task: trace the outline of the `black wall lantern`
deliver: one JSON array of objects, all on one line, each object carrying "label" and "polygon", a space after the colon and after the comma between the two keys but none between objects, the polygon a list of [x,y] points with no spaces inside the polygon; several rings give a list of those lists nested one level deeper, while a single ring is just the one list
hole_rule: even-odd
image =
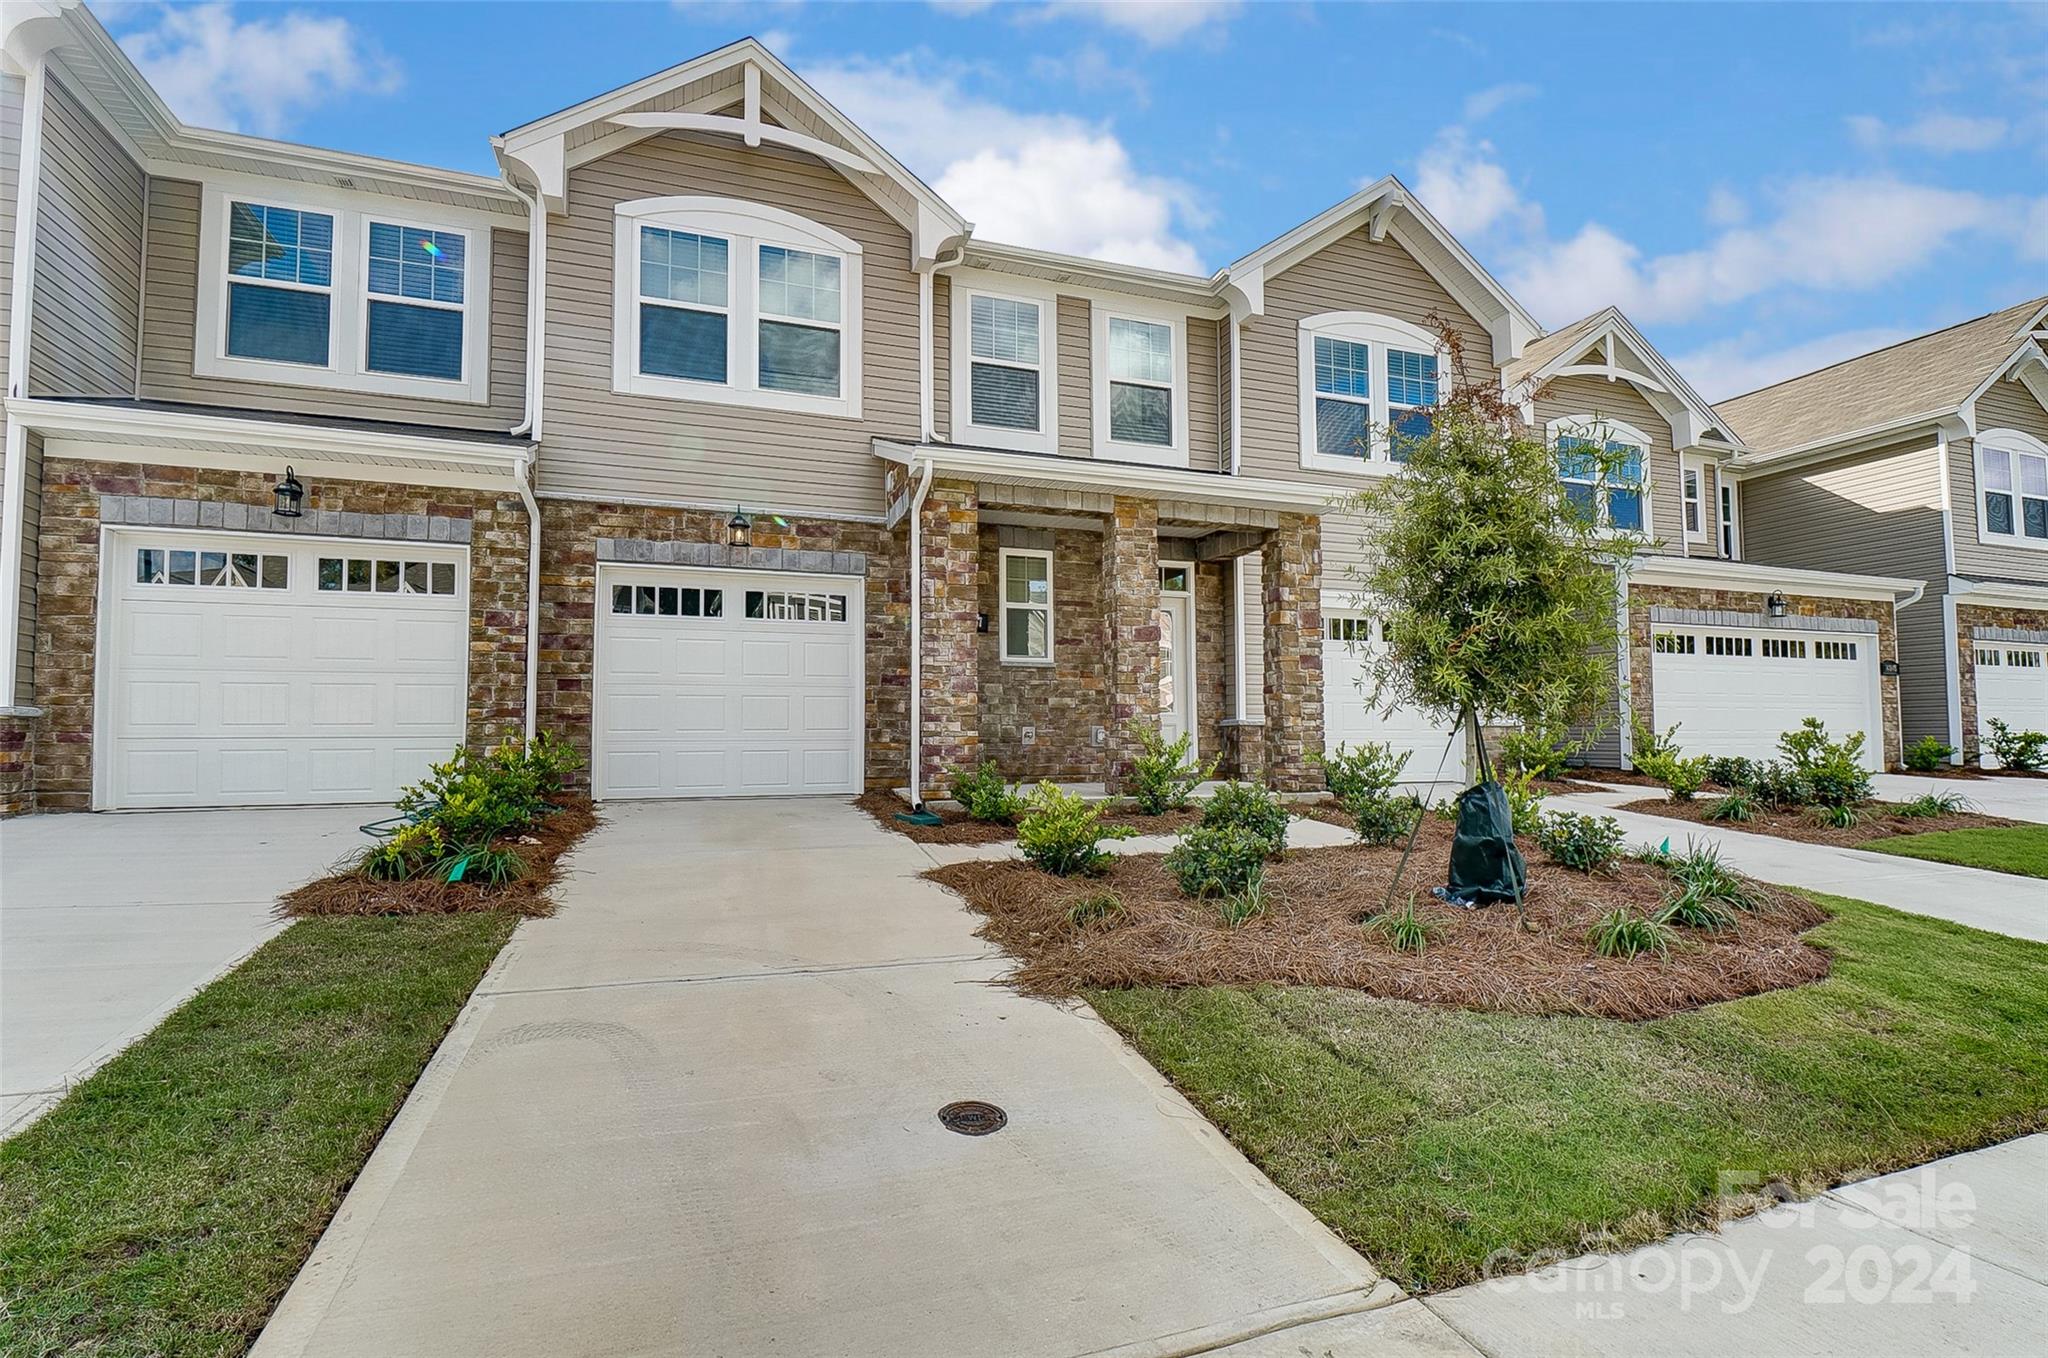
[{"label": "black wall lantern", "polygon": [[737,505],[734,514],[726,526],[727,534],[726,541],[729,548],[744,549],[750,547],[750,521]]},{"label": "black wall lantern", "polygon": [[1787,614],[1788,606],[1787,601],[1782,594],[1773,593],[1767,597],[1767,607],[1769,615],[1773,618],[1784,618]]},{"label": "black wall lantern", "polygon": [[284,518],[297,518],[302,516],[305,488],[295,476],[292,468],[288,465],[285,478],[274,486],[275,504],[274,515]]}]

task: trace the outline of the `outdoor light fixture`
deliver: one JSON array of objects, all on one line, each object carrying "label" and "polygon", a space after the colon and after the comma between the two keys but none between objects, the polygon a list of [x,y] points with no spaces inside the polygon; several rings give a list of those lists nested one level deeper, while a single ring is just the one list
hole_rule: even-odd
[{"label": "outdoor light fixture", "polygon": [[1769,614],[1772,618],[1782,618],[1786,616],[1788,607],[1786,598],[1782,594],[1774,593],[1767,598],[1767,607]]},{"label": "outdoor light fixture", "polygon": [[274,514],[279,517],[291,519],[301,517],[305,488],[296,477],[292,468],[288,465],[285,478],[274,487],[275,505]]},{"label": "outdoor light fixture", "polygon": [[750,547],[750,521],[737,505],[734,515],[726,524],[728,548],[743,549]]}]

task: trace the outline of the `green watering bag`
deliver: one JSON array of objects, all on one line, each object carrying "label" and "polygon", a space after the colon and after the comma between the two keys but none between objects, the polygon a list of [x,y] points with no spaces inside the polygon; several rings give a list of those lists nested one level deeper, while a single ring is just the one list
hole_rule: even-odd
[{"label": "green watering bag", "polygon": [[1526,864],[1515,843],[1511,810],[1501,784],[1489,778],[1459,794],[1456,827],[1450,859],[1449,884],[1438,894],[1449,903],[1473,907],[1495,901],[1518,901],[1526,888]]}]

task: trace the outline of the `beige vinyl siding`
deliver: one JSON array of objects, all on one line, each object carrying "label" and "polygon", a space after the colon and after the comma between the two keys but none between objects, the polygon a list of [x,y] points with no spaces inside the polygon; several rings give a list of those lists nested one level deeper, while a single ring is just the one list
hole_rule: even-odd
[{"label": "beige vinyl siding", "polygon": [[[883,475],[870,443],[875,436],[912,440],[920,434],[918,400],[919,302],[906,231],[837,173],[808,157],[768,147],[753,149],[666,132],[571,171],[568,214],[550,226],[545,424],[540,473],[542,489],[557,495],[711,504],[741,503],[768,510],[875,515],[883,513]],[[777,206],[830,227],[861,244],[863,414],[859,420],[613,392],[612,363],[615,206],[621,202],[694,193]]]},{"label": "beige vinyl siding", "polygon": [[1219,382],[1220,372],[1217,357],[1217,344],[1221,326],[1212,318],[1189,316],[1186,323],[1189,383],[1189,467],[1198,470],[1222,470],[1221,451]]},{"label": "beige vinyl siding", "polygon": [[1921,600],[1897,613],[1902,711],[1906,740],[1947,735],[1947,674],[1940,601],[1945,575],[1938,450],[1930,437],[1922,436],[1867,454],[1771,475],[1743,479],[1737,518],[1745,559],[1754,563],[1911,578],[1929,585]]},{"label": "beige vinyl siding", "polygon": [[1219,445],[1218,470],[1228,471],[1230,467],[1232,432],[1232,354],[1231,345],[1232,321],[1226,318],[1216,323],[1217,339],[1217,379],[1219,423]]},{"label": "beige vinyl siding", "polygon": [[34,676],[35,643],[38,621],[39,535],[43,469],[43,436],[32,431],[25,436],[22,550],[19,592],[20,608],[16,641],[17,664],[15,702],[33,704],[35,691]]},{"label": "beige vinyl siding", "polygon": [[950,361],[951,351],[951,281],[948,275],[940,274],[934,277],[932,293],[932,325],[933,329],[932,374],[934,435],[939,442],[951,439],[951,406],[952,394]]},{"label": "beige vinyl siding", "polygon": [[1340,474],[1302,468],[1299,401],[1299,322],[1310,316],[1333,311],[1365,311],[1386,315],[1429,329],[1433,315],[1446,320],[1463,339],[1468,363],[1482,369],[1494,366],[1490,335],[1410,254],[1390,238],[1374,244],[1362,228],[1265,281],[1265,313],[1247,321],[1240,338],[1243,453],[1239,465],[1244,475],[1351,484]]},{"label": "beige vinyl siding", "polygon": [[[201,199],[200,184],[157,178],[149,186],[141,397],[148,399],[350,418],[363,418],[480,430],[507,431],[523,419],[528,237],[525,232],[492,226],[490,257],[490,387],[487,405],[353,392],[314,386],[197,376],[194,365]],[[360,301],[337,275],[336,307]]]},{"label": "beige vinyl siding", "polygon": [[[1951,487],[1955,504],[1954,537],[1957,574],[1971,577],[2048,583],[2048,551],[1979,541],[1980,500],[1977,491],[1975,442],[1961,439],[1951,446]],[[2014,429],[2048,443],[2048,415],[2023,386],[2001,379],[1980,397],[1976,406],[1976,426],[1979,430]]]},{"label": "beige vinyl siding", "polygon": [[1061,295],[1057,300],[1058,448],[1062,456],[1093,457],[1092,305],[1087,299]]},{"label": "beige vinyl siding", "polygon": [[110,396],[134,394],[146,176],[58,79],[45,82],[43,157],[38,210],[29,381],[30,394]]},{"label": "beige vinyl siding", "polygon": [[[0,70],[0,372],[5,372],[9,352],[15,217],[20,174],[20,156],[25,97],[25,77],[10,70]],[[23,570],[21,629],[16,639],[17,682],[14,694],[0,693],[0,704],[33,702],[33,607],[35,598],[32,573]],[[3,466],[7,421],[4,409],[0,409],[0,486],[17,471]]]},{"label": "beige vinyl siding", "polygon": [[1653,552],[1674,555],[1684,554],[1683,525],[1678,456],[1672,446],[1668,421],[1632,386],[1625,382],[1578,376],[1553,380],[1538,393],[1535,404],[1537,429],[1547,431],[1552,420],[1574,418],[1596,423],[1603,418],[1624,422],[1650,438],[1647,473],[1650,480],[1649,530],[1654,540]]}]

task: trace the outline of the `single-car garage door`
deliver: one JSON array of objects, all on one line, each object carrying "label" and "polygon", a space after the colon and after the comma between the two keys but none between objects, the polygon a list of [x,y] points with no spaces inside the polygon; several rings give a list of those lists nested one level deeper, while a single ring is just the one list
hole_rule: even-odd
[{"label": "single-car garage door", "polygon": [[1884,757],[1875,634],[1778,629],[1657,625],[1653,632],[1652,671],[1654,713],[1659,730],[1678,724],[1676,743],[1685,754],[1779,758],[1778,737],[1811,716],[1821,719],[1833,739],[1863,732],[1865,766],[1881,772]]},{"label": "single-car garage door", "polygon": [[1980,750],[1985,751],[1981,762],[1990,767],[1998,767],[1997,761],[1989,756],[1990,722],[1996,717],[2014,731],[2048,731],[2048,646],[1982,642],[1976,647],[1974,668],[1978,711]]},{"label": "single-car garage door", "polygon": [[600,572],[594,785],[600,797],[639,798],[850,793],[862,787],[863,606],[860,578],[654,567],[604,566]]},{"label": "single-car garage door", "polygon": [[1401,775],[1404,783],[1463,786],[1467,775],[1464,740],[1423,714],[1403,706],[1389,710],[1371,705],[1374,683],[1372,671],[1380,646],[1379,622],[1352,613],[1326,612],[1324,651],[1324,717],[1326,750],[1334,750],[1340,743],[1355,748],[1369,742],[1386,744],[1409,757]]},{"label": "single-car garage door", "polygon": [[467,553],[462,549],[374,542],[303,542],[266,535],[119,532],[109,535],[102,582],[108,613],[99,684],[98,805],[123,808],[386,802],[462,741],[466,704]]}]

